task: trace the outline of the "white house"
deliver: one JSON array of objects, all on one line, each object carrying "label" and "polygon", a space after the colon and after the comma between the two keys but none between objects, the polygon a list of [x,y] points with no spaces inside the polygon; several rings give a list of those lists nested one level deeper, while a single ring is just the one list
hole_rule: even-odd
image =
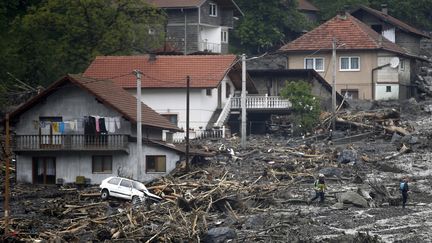
[{"label": "white house", "polygon": [[[241,90],[241,68],[238,58],[234,55],[207,55],[173,56],[157,56],[145,55],[143,56],[98,56],[85,71],[84,76],[99,79],[108,79],[112,80],[132,94],[136,96],[136,76],[131,72],[137,69],[142,72],[142,101],[163,116],[167,117],[172,123],[180,128],[186,129],[186,89],[187,77],[190,76],[190,129],[203,129],[213,127],[230,96]],[[251,94],[258,93],[252,81],[248,77],[247,82],[247,92]]]}]

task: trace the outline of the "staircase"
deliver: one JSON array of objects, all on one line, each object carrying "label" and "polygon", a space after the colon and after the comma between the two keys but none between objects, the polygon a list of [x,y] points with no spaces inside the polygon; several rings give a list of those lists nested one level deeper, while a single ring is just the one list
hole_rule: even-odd
[{"label": "staircase", "polygon": [[223,126],[223,125],[228,117],[230,113],[231,107],[231,102],[232,96],[230,95],[226,102],[224,107],[220,113],[219,117],[215,123],[214,122],[214,127],[219,127]]}]

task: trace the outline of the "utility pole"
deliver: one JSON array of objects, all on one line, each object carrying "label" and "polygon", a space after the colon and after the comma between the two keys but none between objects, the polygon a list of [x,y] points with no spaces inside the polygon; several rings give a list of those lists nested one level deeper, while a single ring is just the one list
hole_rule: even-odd
[{"label": "utility pole", "polygon": [[190,76],[187,76],[187,83],[186,106],[186,169],[188,170],[190,169],[189,156],[189,125],[190,107]]},{"label": "utility pole", "polygon": [[6,114],[6,123],[5,127],[6,131],[5,152],[5,190],[4,209],[5,225],[4,236],[7,236],[9,233],[9,216],[10,210],[9,206],[10,188],[10,177],[9,173],[10,167],[10,141],[9,114]]},{"label": "utility pole", "polygon": [[336,126],[335,122],[336,124],[336,67],[337,69],[336,60],[336,39],[337,38],[333,37],[332,44],[332,59],[333,63],[332,82],[332,128],[334,132],[335,130]]},{"label": "utility pole", "polygon": [[142,72],[139,70],[134,70],[134,74],[136,75],[137,83],[137,180],[140,180],[141,176],[141,172],[142,154],[142,127],[141,96],[141,87],[142,89],[141,82],[141,78]]},{"label": "utility pole", "polygon": [[242,53],[242,82],[241,101],[241,147],[244,148],[246,147],[246,135],[247,137],[246,130],[246,55]]}]

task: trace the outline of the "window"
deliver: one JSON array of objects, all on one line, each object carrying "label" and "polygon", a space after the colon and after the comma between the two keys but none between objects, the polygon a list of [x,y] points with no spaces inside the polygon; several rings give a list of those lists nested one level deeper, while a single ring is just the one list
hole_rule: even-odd
[{"label": "window", "polygon": [[120,181],[120,178],[113,178],[108,181],[109,184],[118,185]]},{"label": "window", "polygon": [[213,3],[210,3],[209,6],[209,15],[215,17],[217,16],[217,5]]},{"label": "window", "polygon": [[222,31],[221,34],[221,42],[224,43],[228,43],[228,31]]},{"label": "window", "polygon": [[317,71],[324,71],[324,58],[305,58],[304,64],[304,68],[307,69],[313,69]]},{"label": "window", "polygon": [[177,114],[162,114],[162,116],[168,119],[173,125],[177,126],[178,124],[178,119]]},{"label": "window", "polygon": [[391,92],[391,86],[386,86],[386,92]]},{"label": "window", "polygon": [[120,186],[126,187],[128,188],[132,188],[132,181],[125,179],[123,179],[120,184]]},{"label": "window", "polygon": [[406,60],[402,59],[400,61],[400,65],[399,63],[400,67],[400,71],[405,71],[405,61]]},{"label": "window", "polygon": [[92,173],[112,173],[112,156],[93,156],[92,159]]},{"label": "window", "polygon": [[207,90],[206,88],[206,94],[207,96],[211,96],[212,94],[212,89],[208,88]]},{"label": "window", "polygon": [[166,172],[166,156],[162,155],[154,155],[150,156],[146,156],[146,172]]},{"label": "window", "polygon": [[340,71],[359,71],[360,69],[360,58],[358,57],[341,57],[340,60]]}]

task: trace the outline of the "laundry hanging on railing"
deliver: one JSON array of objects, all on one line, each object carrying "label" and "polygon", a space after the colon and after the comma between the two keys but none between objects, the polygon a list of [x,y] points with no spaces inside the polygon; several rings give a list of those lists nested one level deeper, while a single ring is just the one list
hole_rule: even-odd
[{"label": "laundry hanging on railing", "polygon": [[[59,122],[49,121],[44,121],[34,120],[33,123],[35,129],[40,129],[43,134],[62,134],[70,132],[84,131],[85,134],[100,134],[115,133],[115,131],[121,128],[120,117],[113,117],[91,116],[85,116],[81,118]],[[80,120],[83,122],[78,122]]]}]

